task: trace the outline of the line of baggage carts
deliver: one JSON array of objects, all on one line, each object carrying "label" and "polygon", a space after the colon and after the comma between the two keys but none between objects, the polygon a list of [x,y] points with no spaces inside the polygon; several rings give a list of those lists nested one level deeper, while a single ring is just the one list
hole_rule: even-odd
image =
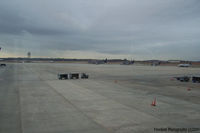
[{"label": "line of baggage carts", "polygon": [[200,83],[200,76],[183,76],[181,77],[173,77],[182,82],[189,82],[191,79],[193,83]]},{"label": "line of baggage carts", "polygon": [[6,64],[0,64],[0,67],[6,67]]},{"label": "line of baggage carts", "polygon": [[88,79],[89,77],[89,75],[85,73],[67,73],[69,74],[64,73],[62,74],[58,74],[58,79],[60,80],[73,79]]}]

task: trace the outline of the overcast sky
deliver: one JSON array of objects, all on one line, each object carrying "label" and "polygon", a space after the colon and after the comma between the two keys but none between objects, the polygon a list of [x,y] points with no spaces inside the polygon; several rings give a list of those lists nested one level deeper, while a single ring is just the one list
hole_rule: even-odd
[{"label": "overcast sky", "polygon": [[0,57],[21,57],[26,56],[27,52],[30,51],[33,57],[53,57],[76,58],[113,58],[144,59],[175,59],[196,60],[200,60],[200,0],[59,0],[55,1],[51,0],[0,0],[0,46],[2,49],[0,53]]}]

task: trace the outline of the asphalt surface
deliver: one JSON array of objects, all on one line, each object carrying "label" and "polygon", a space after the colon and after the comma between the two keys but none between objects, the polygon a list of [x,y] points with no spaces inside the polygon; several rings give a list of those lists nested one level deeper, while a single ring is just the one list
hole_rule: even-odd
[{"label": "asphalt surface", "polygon": [[[145,66],[100,65],[76,64],[59,64],[25,63],[23,64],[9,64],[4,68],[0,68],[0,133],[125,133],[168,132],[175,132],[175,130],[194,128],[200,128],[200,84],[196,83],[182,83],[170,78],[177,76],[200,74],[200,68],[157,67]],[[57,73],[69,73],[71,72],[85,72],[90,75],[89,79],[67,80],[57,80]],[[151,106],[152,101],[156,98],[156,106]],[[167,128],[174,128],[169,131],[159,131]],[[200,132],[200,130],[190,132]],[[187,88],[191,88],[190,92]],[[181,132],[189,132],[185,130]]]}]

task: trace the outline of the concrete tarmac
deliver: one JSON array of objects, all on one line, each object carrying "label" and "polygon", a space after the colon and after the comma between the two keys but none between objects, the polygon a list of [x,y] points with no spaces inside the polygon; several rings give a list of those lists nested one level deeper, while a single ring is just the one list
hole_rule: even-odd
[{"label": "concrete tarmac", "polygon": [[[22,64],[9,64],[4,68],[0,68],[0,133],[133,133],[174,132],[181,129],[200,128],[200,84],[191,82],[185,83],[179,82],[175,80],[171,80],[171,77],[177,76],[192,75],[199,74],[200,68],[184,68],[161,66],[156,67],[148,66],[143,66],[107,65],[71,64],[37,63],[26,63]],[[57,73],[69,73],[71,72],[84,72],[90,75],[89,79],[65,80],[57,80]],[[155,97],[157,101],[156,106],[150,106]],[[171,128],[175,131],[165,131],[166,128]],[[191,87],[191,92],[186,89]],[[189,132],[185,130],[181,132]],[[192,132],[200,132],[200,130]],[[157,131],[162,129],[164,131]]]}]

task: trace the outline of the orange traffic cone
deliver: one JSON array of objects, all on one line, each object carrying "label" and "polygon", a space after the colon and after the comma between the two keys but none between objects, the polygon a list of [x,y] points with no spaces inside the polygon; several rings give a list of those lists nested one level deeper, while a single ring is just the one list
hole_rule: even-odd
[{"label": "orange traffic cone", "polygon": [[151,106],[156,106],[156,97],[153,102],[152,100],[152,102]]},{"label": "orange traffic cone", "polygon": [[191,88],[187,88],[187,91],[191,91]]}]

